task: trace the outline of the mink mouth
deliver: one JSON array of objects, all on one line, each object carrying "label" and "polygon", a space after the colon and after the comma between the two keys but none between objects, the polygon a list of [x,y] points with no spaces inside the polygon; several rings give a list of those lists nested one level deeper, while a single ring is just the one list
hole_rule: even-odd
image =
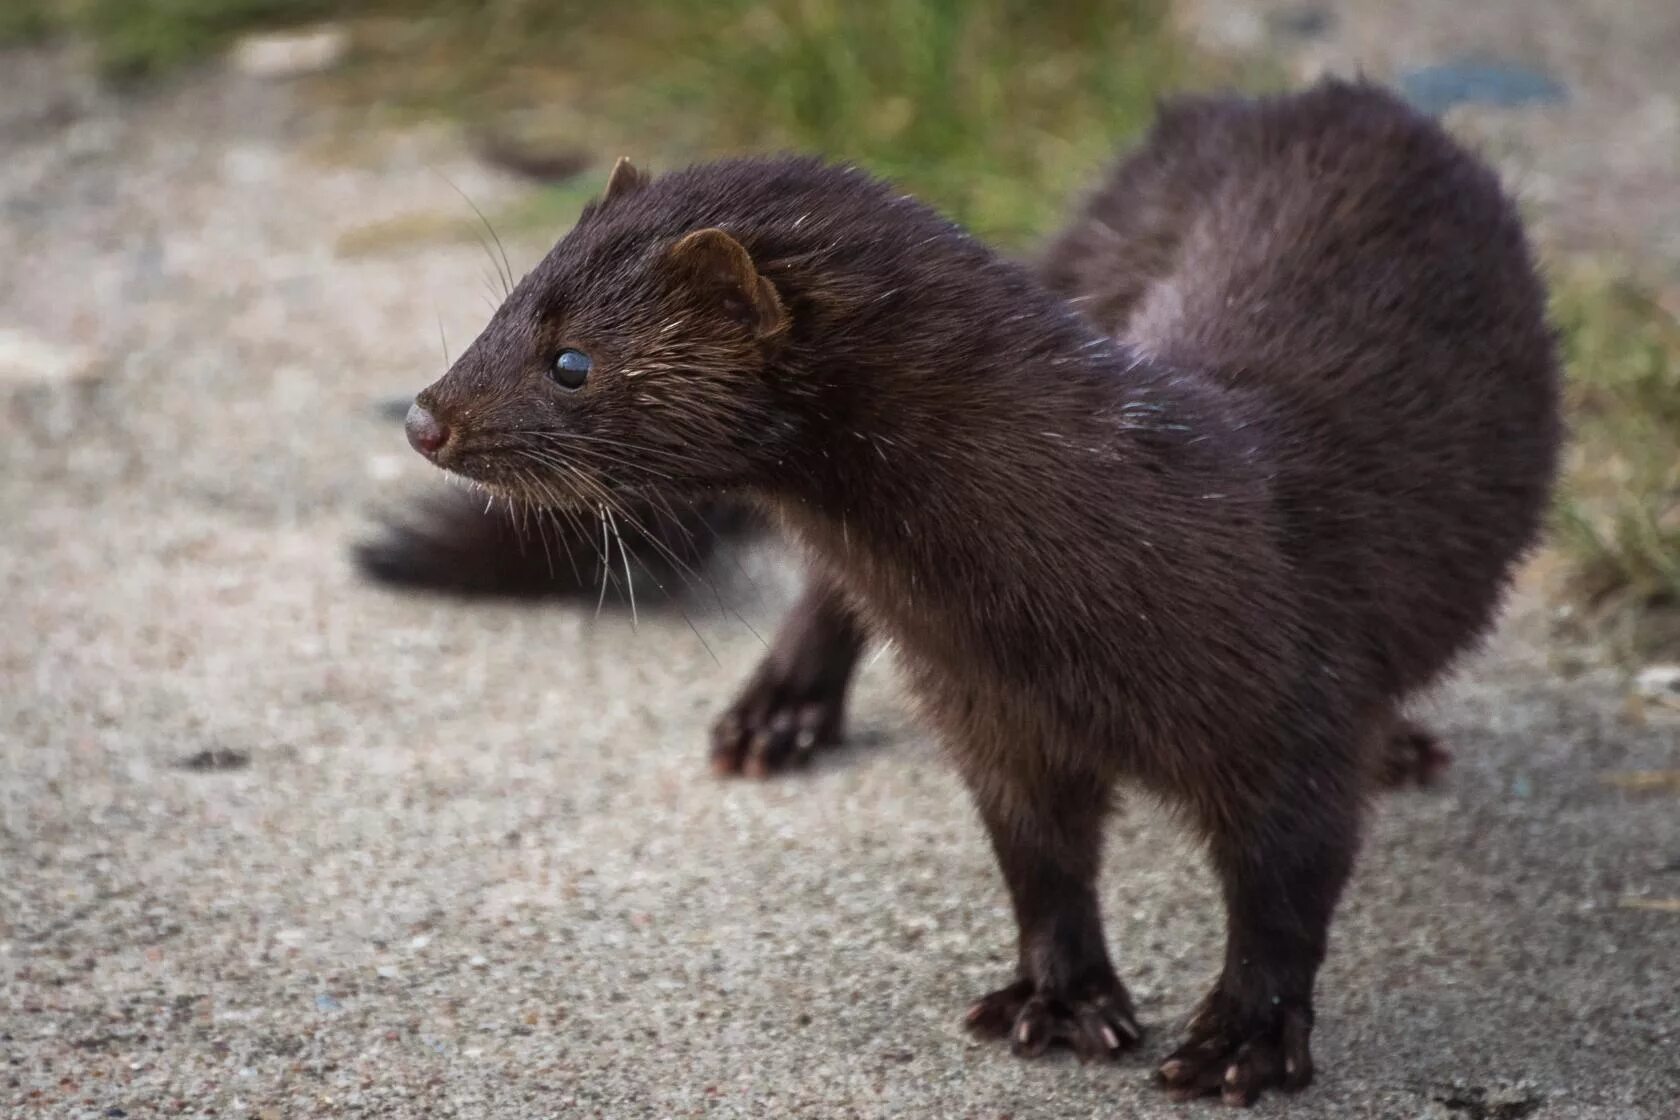
[{"label": "mink mouth", "polygon": [[592,512],[605,501],[617,498],[622,491],[617,488],[602,485],[599,491],[553,475],[516,471],[476,471],[458,463],[445,471],[449,477],[470,489],[494,500],[498,499],[524,506],[566,512]]},{"label": "mink mouth", "polygon": [[593,514],[603,507],[611,507],[627,499],[682,497],[670,487],[621,482],[578,463],[567,470],[524,468],[505,462],[502,456],[472,454],[444,468],[446,476],[459,484],[492,500],[499,500],[530,508],[564,512]]},{"label": "mink mouth", "polygon": [[457,441],[433,462],[460,483],[491,498],[527,507],[590,514],[625,501],[650,501],[661,504],[715,498],[720,492],[737,489],[712,474],[670,473],[657,467],[626,461],[596,462],[597,454],[562,455],[540,444],[507,439],[480,442],[481,437]]}]

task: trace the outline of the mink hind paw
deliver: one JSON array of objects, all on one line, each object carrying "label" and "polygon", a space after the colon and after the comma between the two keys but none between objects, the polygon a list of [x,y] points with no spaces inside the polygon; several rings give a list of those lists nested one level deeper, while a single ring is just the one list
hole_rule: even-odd
[{"label": "mink hind paw", "polygon": [[1384,787],[1394,789],[1415,785],[1421,787],[1432,786],[1451,763],[1451,756],[1441,745],[1437,736],[1422,725],[1406,719],[1396,719],[1389,731],[1383,746],[1379,767],[1379,779]]},{"label": "mink hind paw", "polygon": [[1042,990],[1033,980],[1022,979],[975,1002],[966,1014],[966,1025],[974,1034],[1008,1039],[1016,1056],[1037,1057],[1054,1044],[1070,1048],[1082,1060],[1114,1057],[1137,1046],[1143,1036],[1128,993],[1119,980],[1111,975],[1070,992]]},{"label": "mink hind paw", "polygon": [[762,665],[732,704],[714,724],[711,733],[711,760],[714,771],[722,775],[740,774],[762,778],[797,765],[804,765],[817,750],[840,742],[846,689],[845,682],[788,680]]},{"label": "mink hind paw", "polygon": [[1176,1098],[1185,1100],[1218,1094],[1225,1104],[1243,1107],[1251,1106],[1266,1087],[1295,1091],[1307,1086],[1314,1075],[1309,1043],[1312,1023],[1311,1006],[1287,999],[1259,1013],[1243,1012],[1215,993],[1192,1021],[1188,1039],[1163,1062],[1158,1072],[1158,1083]]}]

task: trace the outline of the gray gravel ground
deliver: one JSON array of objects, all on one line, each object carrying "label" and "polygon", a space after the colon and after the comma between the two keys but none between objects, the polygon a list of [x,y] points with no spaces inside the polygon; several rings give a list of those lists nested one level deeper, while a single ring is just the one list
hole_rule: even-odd
[{"label": "gray gravel ground", "polygon": [[[464,210],[438,169],[486,206],[513,191],[439,134],[407,131],[327,154],[319,114],[284,88],[210,74],[137,102],[94,93],[59,56],[10,54],[0,111],[0,416],[0,1116],[1182,1116],[1146,1080],[1218,963],[1220,912],[1192,847],[1161,812],[1137,803],[1116,822],[1104,888],[1111,937],[1151,1033],[1144,1054],[1111,1067],[1019,1062],[959,1030],[965,1000],[1004,980],[1013,948],[1005,901],[976,821],[933,745],[907,720],[887,657],[866,671],[854,718],[863,745],[774,784],[718,783],[704,773],[701,728],[761,647],[740,622],[691,608],[713,656],[681,617],[644,612],[637,632],[618,614],[449,604],[360,586],[343,557],[370,499],[432,480],[373,402],[421,386],[439,369],[438,319],[456,347],[483,321],[485,261],[477,247],[419,246],[350,259],[334,253],[337,237],[374,219]],[[1427,708],[1458,754],[1444,787],[1382,802],[1321,985],[1320,1083],[1299,1099],[1268,1098],[1256,1115],[1510,1119],[1673,1117],[1680,1098],[1680,914],[1628,904],[1680,897],[1680,801],[1605,785],[1604,773],[1676,767],[1676,723],[1632,718],[1613,674],[1559,671],[1541,610],[1521,595],[1507,627]],[[763,631],[792,578],[774,553],[748,552],[723,586]]]},{"label": "gray gravel ground", "polygon": [[1418,68],[1456,62],[1479,62],[1534,69],[1562,86],[1558,103],[1515,107],[1471,105],[1453,109],[1448,120],[1498,161],[1524,201],[1545,224],[1548,243],[1575,251],[1612,254],[1639,267],[1680,310],[1680,222],[1674,219],[1680,190],[1680,5],[1671,0],[1174,0],[1183,24],[1194,38],[1217,49],[1260,50],[1280,57],[1291,77],[1306,81],[1323,73],[1367,73],[1388,81]]}]

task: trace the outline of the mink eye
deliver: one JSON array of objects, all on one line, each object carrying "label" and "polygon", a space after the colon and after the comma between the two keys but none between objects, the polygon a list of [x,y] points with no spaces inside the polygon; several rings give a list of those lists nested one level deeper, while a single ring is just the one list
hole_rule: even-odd
[{"label": "mink eye", "polygon": [[568,348],[560,351],[554,361],[550,374],[558,384],[571,391],[580,388],[584,383],[592,367],[592,360],[582,351]]}]

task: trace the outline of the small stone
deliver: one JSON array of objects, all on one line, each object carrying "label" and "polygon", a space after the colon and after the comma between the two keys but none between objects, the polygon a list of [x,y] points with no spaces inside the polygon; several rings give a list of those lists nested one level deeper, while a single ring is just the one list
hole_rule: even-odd
[{"label": "small stone", "polygon": [[253,78],[280,79],[322,72],[339,63],[348,52],[350,40],[347,30],[334,24],[309,29],[248,35],[237,42],[232,51],[232,63],[241,72]]},{"label": "small stone", "polygon": [[336,1012],[342,1010],[342,1004],[329,994],[324,993],[315,995],[315,1003],[317,1010],[325,1013]]},{"label": "small stone", "polygon": [[[552,135],[543,115],[532,118],[532,128],[496,128],[479,136],[474,145],[481,157],[488,163],[521,176],[544,182],[561,182],[574,178],[588,169],[592,161],[589,151],[577,146],[568,134]],[[515,122],[503,122],[504,126]]]},{"label": "small stone", "polygon": [[387,979],[394,979],[398,977],[399,973],[397,968],[392,965],[381,965],[376,968],[376,973],[380,978]]},{"label": "small stone", "polygon": [[383,419],[400,423],[404,421],[410,409],[414,403],[414,397],[410,395],[401,395],[386,398],[377,402],[374,407],[377,415]]},{"label": "small stone", "polygon": [[239,770],[248,767],[250,763],[250,756],[246,752],[224,748],[208,748],[181,759],[178,765],[184,769],[202,772],[213,771]]},{"label": "small stone", "polygon": [[1212,50],[1234,52],[1254,51],[1265,44],[1267,29],[1265,19],[1248,4],[1226,2],[1189,6],[1188,13],[1190,35]]},{"label": "small stone", "polygon": [[1398,76],[1397,83],[1403,96],[1423,112],[1437,115],[1463,103],[1509,107],[1538,103],[1545,104],[1563,101],[1566,90],[1560,82],[1542,71],[1519,63],[1487,58],[1465,58],[1405,71]]},{"label": "small stone", "polygon": [[402,457],[392,454],[375,454],[368,456],[366,463],[367,474],[374,482],[390,482],[403,474],[409,457]]},{"label": "small stone", "polygon": [[1680,664],[1657,664],[1648,666],[1639,672],[1635,678],[1634,685],[1635,692],[1640,696],[1647,699],[1680,698]]},{"label": "small stone", "polygon": [[1334,25],[1334,14],[1322,7],[1309,5],[1272,12],[1267,15],[1266,22],[1269,30],[1279,36],[1298,39],[1311,39],[1321,37]]},{"label": "small stone", "polygon": [[0,384],[60,384],[84,380],[91,376],[94,364],[94,355],[84,348],[57,343],[20,329],[0,328]]}]

